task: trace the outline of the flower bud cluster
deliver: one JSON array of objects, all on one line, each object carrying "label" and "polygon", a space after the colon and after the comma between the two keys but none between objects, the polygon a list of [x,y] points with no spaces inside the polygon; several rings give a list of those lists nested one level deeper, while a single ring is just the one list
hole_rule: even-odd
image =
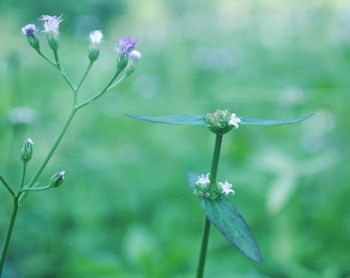
[{"label": "flower bud cluster", "polygon": [[234,190],[232,188],[232,183],[231,185],[228,181],[222,182],[218,182],[214,184],[212,184],[209,177],[209,172],[208,174],[199,176],[196,182],[196,184],[193,193],[199,197],[203,199],[215,200],[224,195],[226,196],[231,193],[232,194],[234,194]]},{"label": "flower bud cluster", "polygon": [[118,71],[122,71],[125,69],[127,75],[130,75],[136,68],[138,62],[141,58],[141,53],[136,50],[135,49],[137,41],[132,38],[124,37],[120,39],[116,50],[118,55],[117,60],[117,69]]},{"label": "flower bud cluster", "polygon": [[227,110],[217,110],[216,112],[210,113],[207,114],[205,119],[209,126],[210,130],[211,130],[215,133],[219,133],[223,134],[231,130],[233,127],[238,128],[241,121],[236,115],[235,113],[231,113]]},{"label": "flower bud cluster", "polygon": [[[122,37],[119,41],[116,49],[117,51],[117,71],[120,73],[125,71],[126,77],[134,72],[141,57],[141,53],[135,49],[137,41],[135,39],[127,37]],[[50,47],[57,56],[59,33],[59,25],[63,20],[63,16],[58,16],[42,15],[39,19],[43,25],[43,31],[47,36],[47,41]],[[95,30],[89,34],[89,40],[88,57],[91,63],[95,62],[99,57],[100,51],[100,47],[103,37],[103,33],[99,30]],[[29,44],[40,53],[40,43],[38,35],[38,29],[35,24],[27,24],[22,29],[22,34],[26,36]]]}]

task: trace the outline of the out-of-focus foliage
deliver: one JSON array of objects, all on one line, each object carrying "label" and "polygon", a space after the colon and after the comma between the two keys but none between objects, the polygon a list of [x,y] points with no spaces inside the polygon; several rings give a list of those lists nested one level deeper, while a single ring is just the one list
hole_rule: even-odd
[{"label": "out-of-focus foliage", "polygon": [[[32,174],[48,150],[68,114],[70,105],[70,91],[57,73],[29,48],[19,29],[42,14],[63,14],[60,50],[63,64],[73,80],[78,80],[87,64],[87,38],[89,30],[102,28],[106,35],[100,57],[81,93],[82,98],[96,91],[111,77],[115,68],[115,48],[118,36],[125,35],[137,37],[143,57],[136,72],[121,86],[79,114],[41,179],[46,182],[54,171],[65,169],[67,173],[66,182],[58,189],[29,195],[21,208],[8,258],[6,277],[194,277],[200,244],[203,216],[199,202],[191,193],[186,180],[187,171],[208,172],[215,136],[204,128],[155,125],[124,118],[124,113],[158,116],[168,114],[203,114],[223,107],[246,117],[288,119],[316,111],[315,116],[303,124],[284,127],[242,127],[225,136],[218,176],[232,182],[236,193],[231,200],[247,220],[264,256],[265,263],[258,265],[250,262],[213,230],[209,245],[206,277],[350,277],[349,149],[350,27],[350,4],[347,0],[327,1],[276,0],[170,1],[15,1],[3,0],[0,4],[1,45],[0,53],[0,170],[13,183],[17,182],[20,165],[19,152],[24,138],[31,137],[35,143],[35,152],[29,170]],[[12,202],[1,187],[0,192],[0,235],[2,241]],[[33,118],[31,126],[14,124],[13,108],[23,106],[31,108],[23,118]]]}]

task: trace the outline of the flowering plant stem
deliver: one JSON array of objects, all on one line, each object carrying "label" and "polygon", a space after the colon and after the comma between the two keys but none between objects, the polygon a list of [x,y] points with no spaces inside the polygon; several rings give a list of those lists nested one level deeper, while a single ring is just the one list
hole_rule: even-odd
[{"label": "flowering plant stem", "polygon": [[57,52],[54,51],[55,63],[40,51],[37,51],[42,58],[43,58],[59,71],[73,92],[73,99],[72,108],[68,118],[59,134],[44,160],[28,184],[24,188],[26,169],[26,163],[23,164],[23,170],[20,185],[18,191],[14,191],[10,186],[0,174],[0,180],[4,185],[13,198],[13,204],[12,211],[0,257],[0,277],[1,277],[11,238],[14,226],[20,203],[22,202],[25,197],[34,186],[62,140],[73,120],[77,112],[81,109],[94,101],[108,91],[120,73],[120,71],[116,71],[116,72],[104,88],[93,96],[82,103],[78,104],[78,92],[92,66],[93,62],[90,62],[86,70],[77,87],[74,86],[68,77],[64,72],[60,64]]},{"label": "flowering plant stem", "polygon": [[[209,237],[211,224],[208,218],[206,217],[205,216],[205,221],[203,233],[201,249],[200,254],[197,271],[197,278],[202,278],[204,274],[204,270],[206,261],[206,256]],[[221,146],[222,144],[223,134],[218,133],[217,132],[216,137],[214,152],[212,162],[210,175],[210,179],[211,185],[216,184],[216,180],[219,161]]]}]

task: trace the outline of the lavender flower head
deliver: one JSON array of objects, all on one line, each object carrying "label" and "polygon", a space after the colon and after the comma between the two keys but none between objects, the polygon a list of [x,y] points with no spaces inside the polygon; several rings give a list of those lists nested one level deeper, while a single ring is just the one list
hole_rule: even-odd
[{"label": "lavender flower head", "polygon": [[32,37],[36,34],[38,30],[36,26],[37,25],[32,24],[28,24],[24,26],[21,30],[22,34],[28,37]]},{"label": "lavender flower head", "polygon": [[120,55],[124,55],[128,56],[132,50],[134,50],[135,47],[137,42],[135,39],[126,37],[123,37],[119,39],[119,43],[117,49]]},{"label": "lavender flower head", "polygon": [[59,35],[59,30],[58,32],[59,25],[63,20],[62,16],[55,16],[43,15],[38,19],[41,20],[43,22],[44,28],[44,32],[56,39],[57,39]]}]

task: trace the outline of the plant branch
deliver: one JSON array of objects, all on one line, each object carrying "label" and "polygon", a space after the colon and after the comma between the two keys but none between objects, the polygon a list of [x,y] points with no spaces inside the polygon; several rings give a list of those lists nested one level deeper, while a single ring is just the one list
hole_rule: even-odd
[{"label": "plant branch", "polygon": [[88,66],[84,74],[76,88],[76,91],[77,93],[85,80],[93,64],[93,63],[94,62],[90,61]]},{"label": "plant branch", "polygon": [[18,205],[18,197],[14,197],[13,200],[13,206],[11,215],[7,230],[5,237],[5,238],[1,252],[0,261],[0,278],[2,275],[2,273],[4,266],[7,254],[8,249],[12,234],[19,206]]},{"label": "plant branch", "polygon": [[112,78],[104,88],[99,92],[93,96],[88,99],[84,101],[80,104],[76,106],[75,107],[76,110],[79,110],[87,105],[91,103],[102,96],[105,92],[107,92],[110,87],[121,72],[121,71],[118,70],[113,76]]},{"label": "plant branch", "polygon": [[0,180],[5,187],[12,196],[15,197],[15,193],[9,185],[1,174],[0,175]]}]

